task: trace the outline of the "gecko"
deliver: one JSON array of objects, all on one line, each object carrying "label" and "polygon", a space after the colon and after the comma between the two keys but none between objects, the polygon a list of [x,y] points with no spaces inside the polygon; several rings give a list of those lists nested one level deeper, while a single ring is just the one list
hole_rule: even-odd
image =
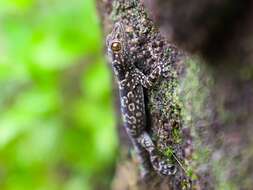
[{"label": "gecko", "polygon": [[107,36],[106,41],[108,56],[118,85],[120,100],[122,118],[124,127],[128,135],[131,140],[138,158],[142,167],[142,175],[146,176],[153,171],[161,175],[174,175],[177,170],[174,164],[168,164],[167,160],[161,157],[150,135],[146,132],[147,118],[145,109],[144,94],[144,88],[150,89],[161,74],[163,70],[162,64],[158,64],[152,72],[147,76],[136,67],[130,55],[130,49],[126,39],[126,34],[123,23],[120,21],[115,23],[112,32]]}]

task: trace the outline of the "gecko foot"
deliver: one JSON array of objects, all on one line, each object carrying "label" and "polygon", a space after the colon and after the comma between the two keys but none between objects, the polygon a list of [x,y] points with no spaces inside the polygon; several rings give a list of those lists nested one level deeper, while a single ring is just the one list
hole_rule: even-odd
[{"label": "gecko foot", "polygon": [[160,160],[157,162],[151,160],[151,162],[153,166],[160,174],[168,176],[169,175],[175,175],[175,174],[177,171],[176,166],[173,164],[166,163],[168,162],[164,160]]},{"label": "gecko foot", "polygon": [[167,162],[167,159],[163,159],[159,154],[154,144],[149,135],[145,132],[143,132],[138,138],[138,142],[141,144],[143,148],[145,148],[148,153],[149,153],[150,159],[151,164],[156,172],[163,175],[174,175],[177,171],[177,170],[176,166]]}]

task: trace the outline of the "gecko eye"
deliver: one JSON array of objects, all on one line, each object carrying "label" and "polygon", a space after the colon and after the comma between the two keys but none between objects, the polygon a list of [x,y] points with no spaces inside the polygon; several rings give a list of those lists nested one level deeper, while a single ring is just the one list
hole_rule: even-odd
[{"label": "gecko eye", "polygon": [[115,52],[119,52],[121,49],[121,43],[119,42],[113,42],[111,45],[111,49]]}]

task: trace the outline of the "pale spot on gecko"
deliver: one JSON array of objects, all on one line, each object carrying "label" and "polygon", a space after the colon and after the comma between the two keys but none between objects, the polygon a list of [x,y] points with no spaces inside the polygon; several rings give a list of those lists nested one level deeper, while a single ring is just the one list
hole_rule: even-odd
[{"label": "pale spot on gecko", "polygon": [[135,110],[135,104],[134,103],[130,103],[128,106],[129,111],[131,111],[131,112]]}]

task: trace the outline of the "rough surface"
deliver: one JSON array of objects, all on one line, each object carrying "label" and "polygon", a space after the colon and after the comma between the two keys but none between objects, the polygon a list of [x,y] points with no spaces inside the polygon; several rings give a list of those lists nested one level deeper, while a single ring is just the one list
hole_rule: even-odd
[{"label": "rough surface", "polygon": [[200,0],[192,0],[188,1],[172,0],[167,1],[163,0],[153,1],[145,0],[145,3],[157,24],[160,25],[167,38],[172,40],[186,50],[192,52],[196,52],[205,59],[205,64],[201,63],[195,59],[187,62],[184,75],[180,81],[180,96],[184,105],[182,111],[183,118],[185,126],[190,126],[193,139],[194,151],[191,165],[194,178],[198,179],[192,188],[199,189],[252,189],[253,181],[253,166],[252,162],[253,158],[252,151],[253,144],[251,135],[253,130],[252,124],[253,100],[253,92],[252,88],[253,80],[253,33],[252,14],[253,6],[252,1],[245,0],[243,1],[230,1],[222,0],[218,1]]},{"label": "rough surface", "polygon": [[251,0],[190,0],[186,1],[182,0],[159,0],[155,1],[151,0],[143,0],[150,13],[155,21],[166,35],[169,38],[178,45],[188,51],[201,54],[206,59],[213,62],[211,64],[216,64],[223,59],[237,59],[239,54],[241,54],[241,42],[248,34],[249,24],[252,23],[252,16],[253,4]]}]

